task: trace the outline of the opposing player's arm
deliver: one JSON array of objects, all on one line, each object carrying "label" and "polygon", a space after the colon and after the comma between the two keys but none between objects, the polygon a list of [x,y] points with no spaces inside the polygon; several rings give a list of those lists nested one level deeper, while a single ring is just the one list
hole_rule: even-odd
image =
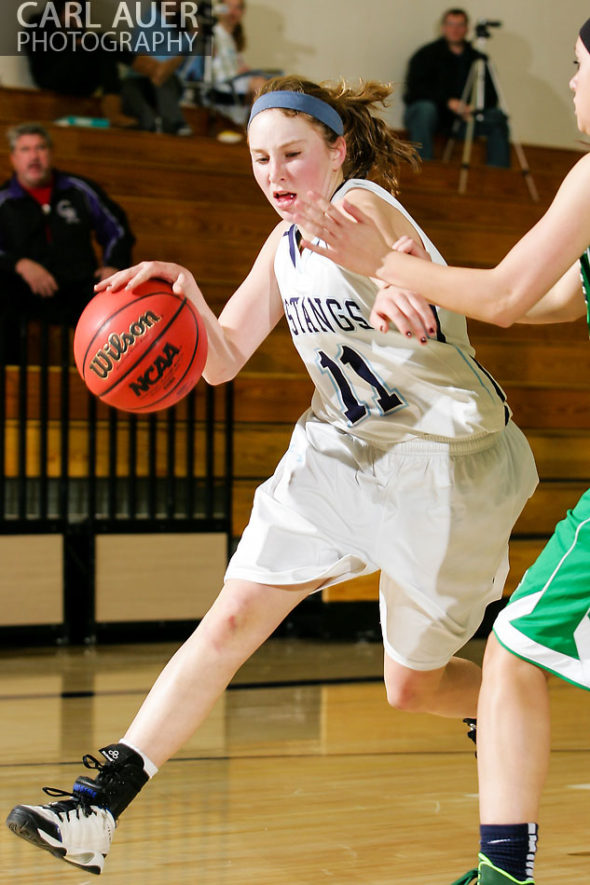
[{"label": "opposing player's arm", "polygon": [[[565,179],[549,209],[535,226],[522,238],[496,267],[490,270],[480,270],[465,268],[443,268],[396,253],[388,253],[377,274],[391,282],[413,288],[437,304],[478,319],[507,327],[528,313],[542,297],[556,286],[557,297],[569,301],[573,291],[570,270],[590,242],[590,214],[587,197],[590,181],[590,154],[578,162]],[[396,270],[390,272],[396,260],[405,263],[401,273]],[[558,286],[563,277],[566,282]]]},{"label": "opposing player's arm", "polygon": [[324,240],[326,247],[304,244],[352,270],[379,278],[393,285],[419,293],[433,303],[477,319],[507,327],[529,312],[534,305],[562,279],[590,243],[590,214],[587,195],[590,190],[590,155],[586,155],[572,169],[562,184],[553,202],[543,217],[513,248],[497,267],[490,270],[445,267],[394,252],[372,218],[360,208],[345,200],[342,205],[350,214],[344,215],[337,206],[331,207],[319,198],[299,215],[298,221],[310,232]]},{"label": "opposing player's arm", "polygon": [[582,289],[580,267],[577,260],[561,279],[550,289],[548,293],[529,310],[518,322],[532,324],[569,322],[580,318],[586,314],[586,306]]},{"label": "opposing player's arm", "polygon": [[132,290],[141,283],[153,278],[162,279],[170,283],[176,293],[186,295],[195,305],[205,324],[209,344],[207,362],[202,376],[211,384],[218,384],[232,379],[278,322],[282,314],[282,304],[274,271],[274,256],[280,239],[287,227],[282,221],[270,235],[261,250],[248,276],[230,299],[218,319],[208,305],[192,273],[184,267],[173,263],[154,261],[147,261],[118,272],[95,286],[96,292],[109,289],[114,292],[125,288]]},{"label": "opposing player's arm", "polygon": [[[346,195],[346,204],[359,210],[372,221],[384,241],[391,244],[404,237],[410,238],[419,244],[423,244],[418,232],[405,215],[392,205],[365,188],[353,188]],[[343,204],[336,201],[336,207]]]}]

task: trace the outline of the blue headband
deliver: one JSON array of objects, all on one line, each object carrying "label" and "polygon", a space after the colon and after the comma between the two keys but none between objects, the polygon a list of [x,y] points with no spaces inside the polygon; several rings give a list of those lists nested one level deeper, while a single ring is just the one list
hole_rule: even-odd
[{"label": "blue headband", "polygon": [[289,109],[304,113],[320,121],[338,135],[344,135],[344,125],[342,119],[338,113],[331,105],[320,99],[305,93],[284,90],[266,93],[261,96],[254,102],[249,119],[248,127],[257,114],[267,109]]}]

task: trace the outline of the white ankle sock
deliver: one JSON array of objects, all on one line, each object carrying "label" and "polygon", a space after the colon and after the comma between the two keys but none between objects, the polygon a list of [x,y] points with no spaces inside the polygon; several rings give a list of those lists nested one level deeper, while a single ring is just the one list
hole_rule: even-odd
[{"label": "white ankle sock", "polygon": [[143,751],[125,739],[121,739],[119,743],[123,744],[134,751],[142,758],[144,765],[144,770],[150,779],[158,772],[158,768],[147,756]]}]

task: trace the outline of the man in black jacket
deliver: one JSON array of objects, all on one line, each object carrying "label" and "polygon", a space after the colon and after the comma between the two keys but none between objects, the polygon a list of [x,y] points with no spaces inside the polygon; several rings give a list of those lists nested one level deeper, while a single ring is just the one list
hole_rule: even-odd
[{"label": "man in black jacket", "polygon": [[476,59],[487,58],[466,40],[469,23],[467,13],[461,8],[452,8],[445,12],[441,20],[442,37],[420,48],[410,59],[407,72],[404,99],[406,105],[404,123],[409,132],[410,139],[418,144],[422,158],[428,160],[433,158],[433,137],[436,132],[450,133],[453,122],[458,118],[463,122],[458,133],[461,138],[465,132],[465,122],[476,109],[475,134],[487,136],[487,165],[506,167],[510,165],[509,131],[506,115],[497,107],[498,97],[487,66],[485,70],[484,107],[475,109],[462,98],[471,67]]},{"label": "man in black jacket", "polygon": [[[73,326],[92,295],[94,284],[117,270],[131,265],[134,239],[124,211],[96,183],[84,177],[58,170],[52,166],[52,143],[49,133],[38,124],[23,124],[7,131],[14,174],[0,189],[0,308],[4,317],[23,315],[46,318],[50,322],[65,322]],[[97,261],[94,238],[102,251],[101,261]]]}]

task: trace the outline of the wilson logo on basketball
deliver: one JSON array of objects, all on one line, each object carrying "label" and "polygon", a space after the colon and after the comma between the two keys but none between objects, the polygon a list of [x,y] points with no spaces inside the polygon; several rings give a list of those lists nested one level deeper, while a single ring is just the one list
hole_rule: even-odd
[{"label": "wilson logo on basketball", "polygon": [[151,310],[142,315],[130,325],[129,331],[118,334],[112,333],[108,338],[106,343],[96,354],[87,366],[91,370],[102,379],[107,379],[114,367],[135,343],[140,338],[151,328],[163,318]]},{"label": "wilson logo on basketball", "polygon": [[171,343],[166,343],[163,348],[162,352],[154,361],[143,374],[139,375],[134,382],[131,382],[129,386],[138,398],[161,379],[165,372],[172,366],[174,359],[181,351]]}]

